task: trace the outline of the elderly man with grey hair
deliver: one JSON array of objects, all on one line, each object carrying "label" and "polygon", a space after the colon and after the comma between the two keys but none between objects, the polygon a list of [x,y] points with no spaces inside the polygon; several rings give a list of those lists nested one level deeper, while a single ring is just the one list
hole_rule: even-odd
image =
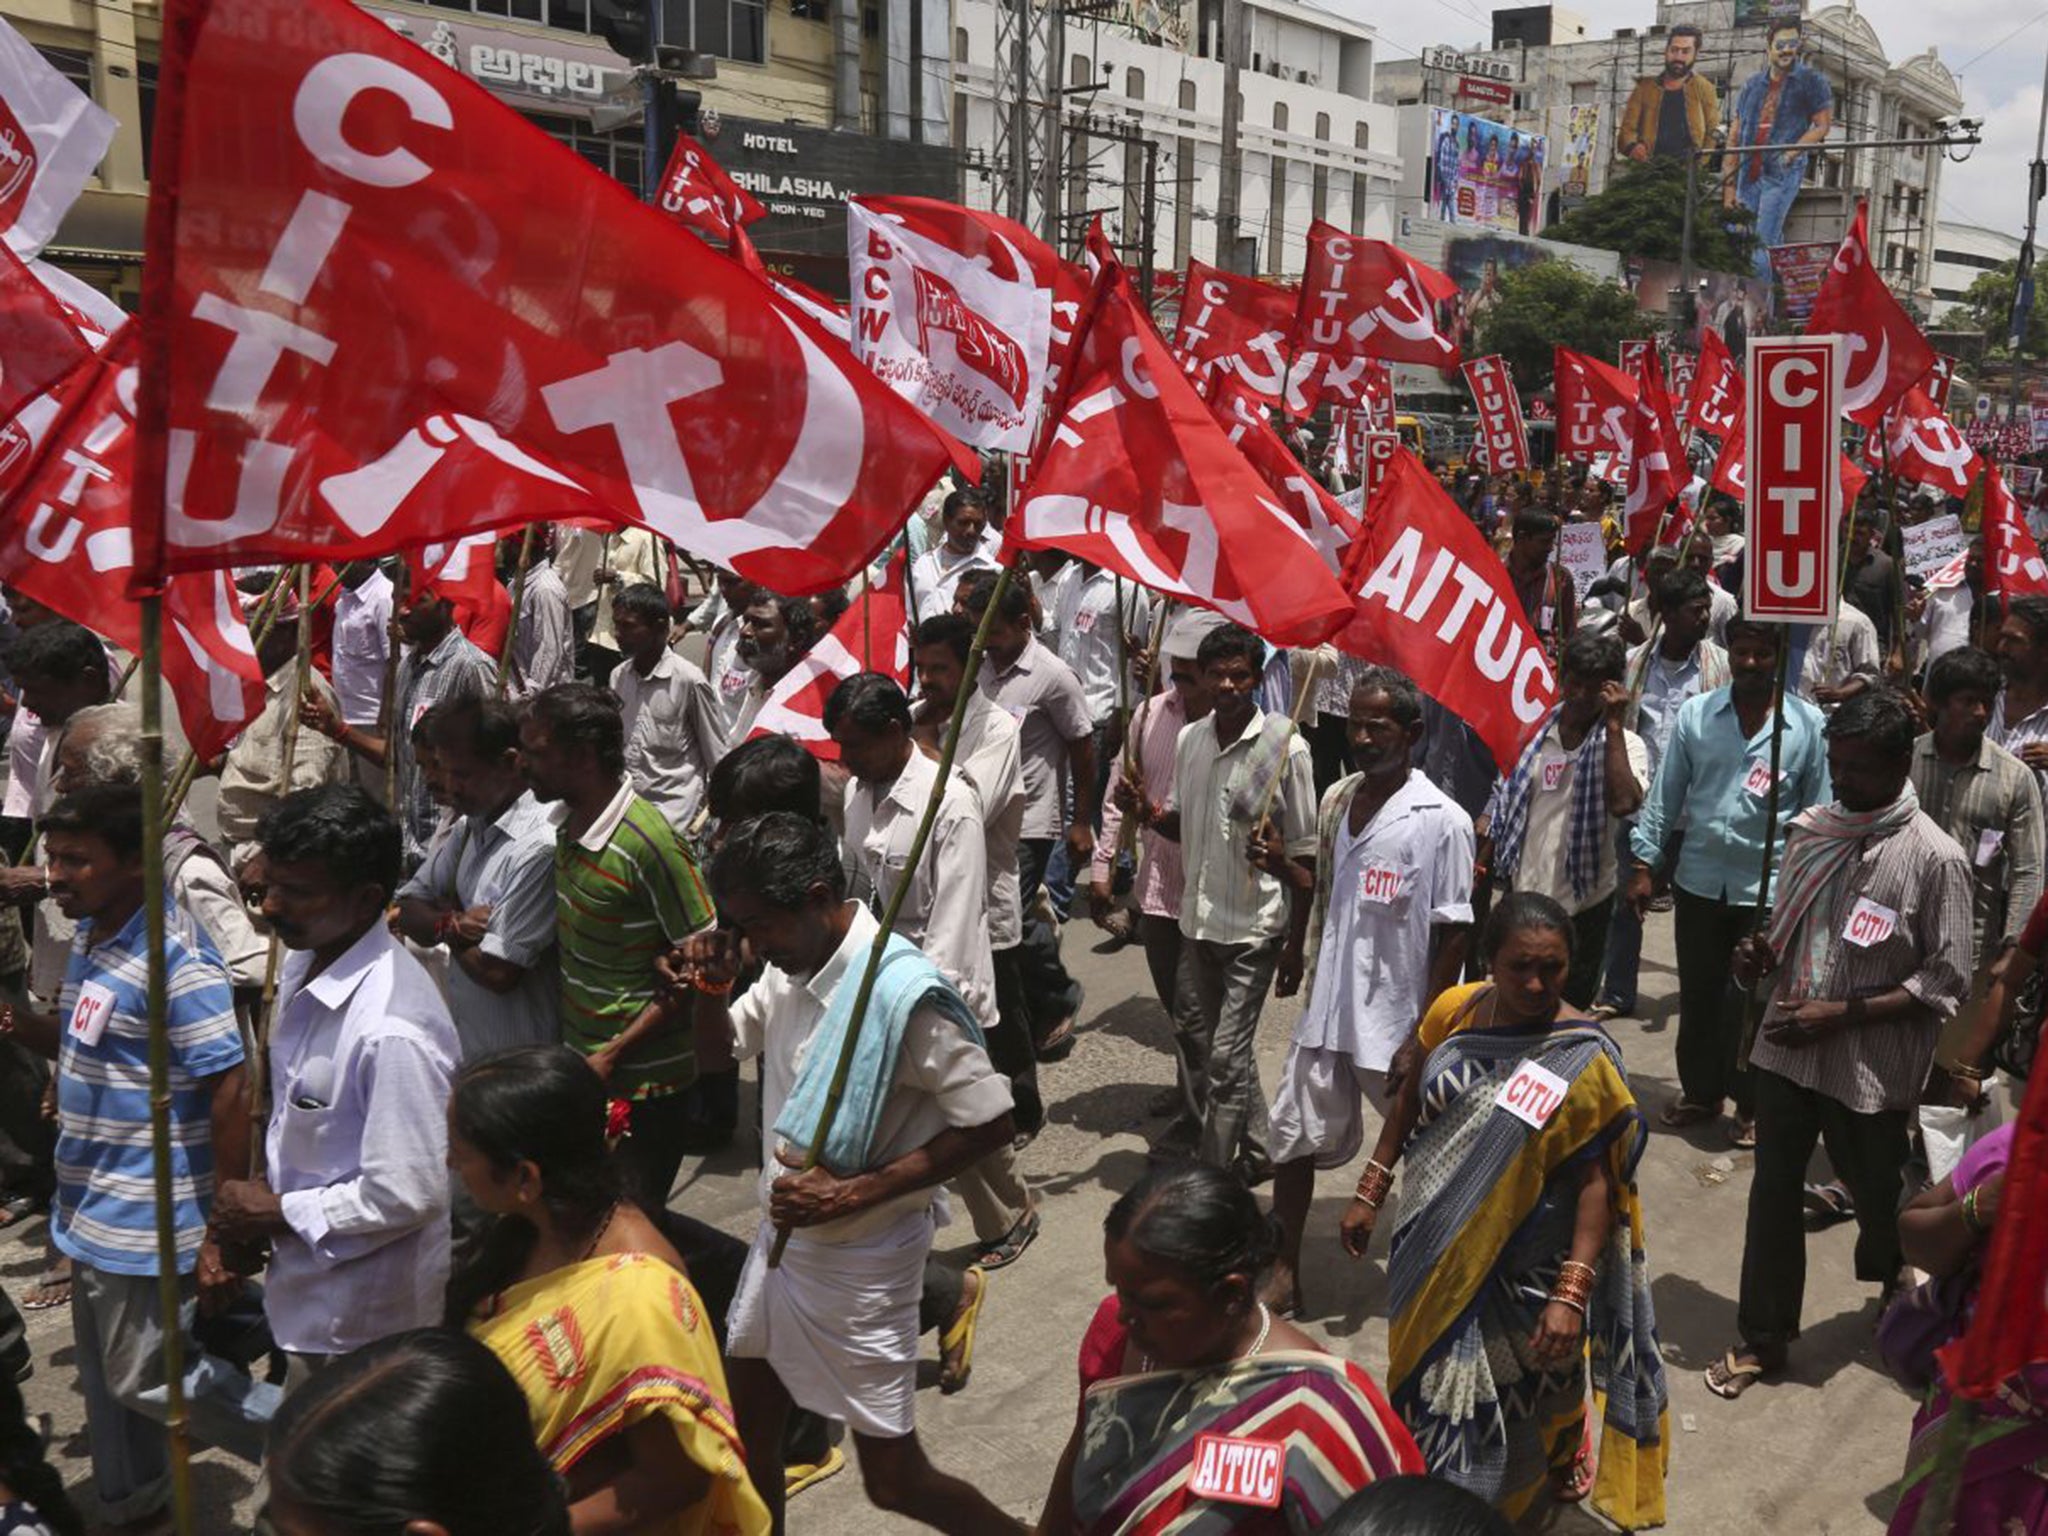
[{"label": "elderly man with grey hair", "polygon": [[[239,1004],[250,1002],[263,985],[269,945],[255,930],[239,887],[224,855],[182,818],[167,830],[163,841],[166,887],[176,905],[191,913],[228,968]],[[60,795],[95,786],[141,783],[140,714],[134,703],[116,702],[81,708],[69,718],[58,734],[53,755],[52,789]]]}]

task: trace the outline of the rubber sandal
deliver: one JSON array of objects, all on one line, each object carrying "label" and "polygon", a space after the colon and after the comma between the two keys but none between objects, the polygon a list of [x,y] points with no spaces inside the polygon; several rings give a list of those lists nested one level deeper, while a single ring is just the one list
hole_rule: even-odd
[{"label": "rubber sandal", "polygon": [[1036,1047],[1034,1053],[1037,1061],[1042,1064],[1056,1064],[1065,1060],[1072,1054],[1076,1043],[1078,1014],[1070,1014],[1058,1023]]},{"label": "rubber sandal", "polygon": [[1732,1402],[1765,1374],[1766,1368],[1760,1361],[1743,1362],[1738,1360],[1735,1351],[1731,1349],[1703,1373],[1704,1382],[1710,1392]]},{"label": "rubber sandal", "polygon": [[1596,1466],[1591,1435],[1591,1427],[1589,1422],[1583,1427],[1580,1445],[1568,1469],[1568,1478],[1555,1489],[1555,1500],[1560,1503],[1576,1504],[1586,1499],[1592,1490],[1596,1479]]},{"label": "rubber sandal", "polygon": [[46,1271],[37,1276],[30,1289],[22,1298],[19,1306],[24,1310],[37,1311],[54,1309],[68,1305],[72,1298],[73,1277],[69,1272]]},{"label": "rubber sandal", "polygon": [[845,1453],[839,1446],[832,1446],[823,1462],[812,1464],[794,1464],[785,1467],[785,1499],[791,1498],[842,1471],[845,1465]]},{"label": "rubber sandal", "polygon": [[1855,1217],[1853,1198],[1843,1186],[1833,1182],[1822,1184],[1806,1184],[1803,1188],[1803,1202],[1806,1228],[1810,1231],[1821,1231]]},{"label": "rubber sandal", "polygon": [[1680,1098],[1667,1105],[1659,1114],[1659,1123],[1667,1128],[1678,1129],[1700,1123],[1719,1115],[1719,1106],[1709,1106]]},{"label": "rubber sandal", "polygon": [[41,1203],[33,1196],[22,1194],[0,1200],[0,1231],[36,1214],[41,1208]]},{"label": "rubber sandal", "polygon": [[1738,1150],[1753,1150],[1757,1143],[1756,1123],[1753,1117],[1738,1117],[1734,1121],[1728,1134],[1730,1146]]},{"label": "rubber sandal", "polygon": [[1018,1259],[1039,1234],[1041,1223],[1040,1211],[1033,1209],[1025,1214],[1001,1240],[978,1256],[974,1266],[985,1272],[991,1272],[1006,1267]]},{"label": "rubber sandal", "polygon": [[971,1376],[974,1345],[980,1310],[988,1295],[989,1283],[986,1273],[978,1266],[970,1266],[965,1273],[975,1279],[974,1293],[964,1310],[947,1328],[941,1337],[942,1359],[939,1389],[943,1395],[952,1395],[966,1388]]}]

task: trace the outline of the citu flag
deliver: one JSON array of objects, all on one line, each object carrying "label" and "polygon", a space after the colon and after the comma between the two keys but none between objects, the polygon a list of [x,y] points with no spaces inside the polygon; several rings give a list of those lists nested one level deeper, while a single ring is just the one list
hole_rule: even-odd
[{"label": "citu flag", "polygon": [[698,234],[728,244],[738,230],[766,216],[768,210],[733,179],[692,135],[679,132],[655,199],[656,205],[680,224]]},{"label": "citu flag", "polygon": [[789,735],[820,760],[838,762],[841,752],[824,725],[825,706],[833,691],[847,678],[863,670],[884,673],[908,688],[910,675],[910,640],[904,584],[906,552],[900,549],[892,556],[881,583],[873,584],[864,575],[860,592],[834,625],[765,695],[748,738],[771,734]]},{"label": "citu flag", "polygon": [[1937,355],[1872,264],[1868,241],[1868,204],[1862,201],[1824,277],[1804,334],[1816,336],[1839,334],[1845,339],[1843,413],[1867,428],[1877,428],[1893,405],[1935,365]]},{"label": "citu flag", "polygon": [[144,282],[143,471],[136,519],[138,584],[166,573],[264,561],[358,558],[548,519],[639,523],[694,555],[787,594],[837,586],[879,552],[948,466],[978,478],[979,461],[862,367],[845,347],[766,285],[420,48],[345,0],[183,0],[167,13]]}]

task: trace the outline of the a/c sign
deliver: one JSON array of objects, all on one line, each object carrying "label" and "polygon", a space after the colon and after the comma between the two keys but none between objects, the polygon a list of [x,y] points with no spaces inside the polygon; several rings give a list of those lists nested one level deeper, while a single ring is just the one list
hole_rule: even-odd
[{"label": "a/c sign", "polygon": [[1781,622],[1822,622],[1832,617],[1837,586],[1837,520],[1840,496],[1841,342],[1836,336],[1750,339],[1748,346],[1746,525],[1749,533],[1745,565],[1744,611],[1748,618]]}]

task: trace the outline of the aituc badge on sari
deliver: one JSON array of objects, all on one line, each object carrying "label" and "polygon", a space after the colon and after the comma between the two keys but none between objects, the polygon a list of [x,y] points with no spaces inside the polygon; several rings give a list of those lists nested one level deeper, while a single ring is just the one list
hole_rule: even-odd
[{"label": "aituc badge on sari", "polygon": [[1194,1497],[1257,1507],[1279,1508],[1284,1485],[1285,1449],[1283,1442],[1209,1434],[1198,1436],[1188,1487]]}]

